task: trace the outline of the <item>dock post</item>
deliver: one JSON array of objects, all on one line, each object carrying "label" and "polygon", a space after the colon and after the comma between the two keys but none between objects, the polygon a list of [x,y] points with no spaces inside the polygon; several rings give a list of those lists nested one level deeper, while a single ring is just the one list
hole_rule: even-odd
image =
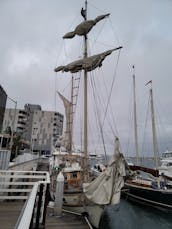
[{"label": "dock post", "polygon": [[56,184],[55,200],[54,207],[54,214],[57,216],[61,216],[62,212],[63,199],[64,183],[64,177],[62,173],[63,172],[60,172],[57,177]]}]

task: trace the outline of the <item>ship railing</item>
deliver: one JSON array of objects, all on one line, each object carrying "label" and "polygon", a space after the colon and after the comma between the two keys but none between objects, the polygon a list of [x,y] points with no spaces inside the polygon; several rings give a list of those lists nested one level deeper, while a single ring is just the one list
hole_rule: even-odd
[{"label": "ship railing", "polygon": [[48,204],[49,198],[49,188],[50,180],[49,173],[45,171],[24,171],[4,170],[0,170],[0,201],[25,201],[17,221],[14,228],[17,229],[37,228],[37,229],[45,227],[45,223],[46,209]]}]

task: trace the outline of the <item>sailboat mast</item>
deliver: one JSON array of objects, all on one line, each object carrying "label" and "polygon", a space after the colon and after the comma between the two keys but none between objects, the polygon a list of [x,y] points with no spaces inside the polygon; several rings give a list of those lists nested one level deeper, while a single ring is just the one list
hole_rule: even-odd
[{"label": "sailboat mast", "polygon": [[[87,182],[88,178],[88,170],[87,166],[88,162],[87,163],[88,151],[88,120],[87,113],[88,115],[87,106],[87,70],[84,70],[84,182]],[[87,50],[87,35],[85,35],[84,38],[84,58],[87,58],[88,55]],[[85,8],[84,19],[86,22],[87,18],[87,0],[85,2]]]},{"label": "sailboat mast", "polygon": [[[158,169],[158,154],[157,156],[158,152],[158,148],[157,139],[156,131],[155,122],[154,107],[153,98],[153,94],[152,87],[151,87],[150,91],[150,95],[151,109],[152,126],[153,140],[154,156],[155,164],[155,168]],[[150,85],[152,86],[152,84]]]},{"label": "sailboat mast", "polygon": [[69,153],[72,153],[72,149],[73,135],[73,108],[74,104],[73,97],[74,99],[73,93],[74,81],[74,77],[72,74],[72,78],[71,85],[72,83],[71,88],[71,98],[70,113],[70,128],[69,132],[70,130],[69,134],[69,138],[71,139],[69,139],[70,145]]},{"label": "sailboat mast", "polygon": [[136,160],[136,165],[140,164],[139,163],[139,159],[138,144],[138,140],[137,125],[137,116],[136,101],[136,93],[135,78],[134,68],[135,68],[133,65],[133,89],[134,105],[134,130],[135,140],[135,144]]}]

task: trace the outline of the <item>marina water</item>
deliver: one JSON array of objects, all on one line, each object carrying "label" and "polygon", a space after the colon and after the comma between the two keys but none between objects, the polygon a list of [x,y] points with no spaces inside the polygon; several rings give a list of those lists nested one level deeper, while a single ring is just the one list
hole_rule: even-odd
[{"label": "marina water", "polygon": [[101,220],[100,229],[171,229],[172,227],[172,220],[171,213],[164,212],[157,209],[152,209],[154,208],[139,205],[134,203],[127,200],[122,199],[119,205],[117,206],[111,206],[106,209],[103,215]]}]

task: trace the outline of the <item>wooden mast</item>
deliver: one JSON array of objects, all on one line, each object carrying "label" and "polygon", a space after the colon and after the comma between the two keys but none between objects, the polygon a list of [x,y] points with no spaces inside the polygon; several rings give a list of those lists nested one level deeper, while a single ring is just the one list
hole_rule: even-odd
[{"label": "wooden mast", "polygon": [[72,154],[72,149],[73,135],[73,108],[74,104],[73,97],[74,99],[73,95],[74,79],[73,74],[72,76],[71,85],[72,83],[71,88],[71,99],[70,103],[71,101],[70,108],[70,122],[69,126],[70,124],[69,132],[70,130],[69,135],[69,136],[70,140],[69,138],[70,144],[70,146],[69,153]]},{"label": "wooden mast", "polygon": [[[88,148],[88,125],[87,108],[87,70],[84,70],[84,182],[87,182],[88,180],[88,170],[87,166]],[[88,54],[87,51],[87,35],[85,35],[84,38],[84,58],[87,58]],[[85,0],[85,4],[84,17],[85,22],[87,19],[87,0]]]},{"label": "wooden mast", "polygon": [[139,159],[138,144],[138,140],[137,125],[137,116],[136,101],[136,92],[135,79],[135,75],[134,70],[135,68],[133,64],[133,90],[134,104],[133,103],[134,107],[133,106],[134,110],[134,130],[135,140],[135,144],[136,160],[136,165],[140,164],[139,163]]},{"label": "wooden mast", "polygon": [[158,150],[157,137],[156,133],[155,120],[154,109],[153,96],[152,85],[152,81],[150,81],[151,83],[150,94],[151,110],[152,126],[153,140],[154,156],[155,164],[155,168],[158,169]]}]

